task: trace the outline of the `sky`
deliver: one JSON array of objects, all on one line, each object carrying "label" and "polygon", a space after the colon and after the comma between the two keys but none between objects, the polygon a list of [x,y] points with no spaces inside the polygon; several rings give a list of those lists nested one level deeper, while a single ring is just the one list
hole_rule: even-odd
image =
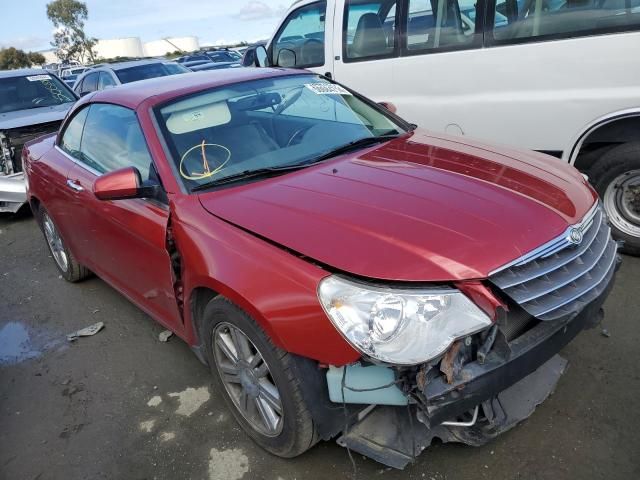
[{"label": "sky", "polygon": [[[169,37],[194,35],[198,37],[201,45],[234,43],[244,40],[250,42],[270,37],[292,0],[85,0],[88,9],[89,17],[85,24],[85,31],[90,35],[99,39],[107,39],[127,37],[140,37],[143,42]],[[31,51],[49,49],[53,34],[53,26],[46,16],[46,4],[51,0],[0,0],[2,25],[0,29],[0,47],[14,47]]]}]

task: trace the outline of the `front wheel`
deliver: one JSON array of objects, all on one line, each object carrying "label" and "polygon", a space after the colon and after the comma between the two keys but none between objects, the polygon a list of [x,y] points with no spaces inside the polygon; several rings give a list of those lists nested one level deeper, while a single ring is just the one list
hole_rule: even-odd
[{"label": "front wheel", "polygon": [[624,241],[622,252],[633,255],[640,255],[640,142],[623,144],[607,151],[590,170],[590,177],[601,198],[612,228],[614,237]]},{"label": "front wheel", "polygon": [[208,304],[203,315],[203,338],[207,340],[206,351],[215,381],[237,421],[249,436],[264,449],[278,456],[289,458],[299,455],[315,444],[317,439],[313,422],[302,395],[299,380],[293,375],[290,355],[276,347],[252,318],[225,298],[217,297]]}]

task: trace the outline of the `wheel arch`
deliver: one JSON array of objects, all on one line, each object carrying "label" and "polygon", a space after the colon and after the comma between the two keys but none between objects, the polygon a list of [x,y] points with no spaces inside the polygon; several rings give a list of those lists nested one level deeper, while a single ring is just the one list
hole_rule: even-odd
[{"label": "wheel arch", "polygon": [[596,119],[582,129],[580,133],[574,137],[568,148],[564,150],[563,160],[574,166],[579,170],[585,172],[589,170],[597,160],[598,156],[588,155],[590,151],[606,145],[614,145],[636,140],[640,131],[640,106],[628,109],[609,113]]},{"label": "wheel arch", "polygon": [[270,324],[252,304],[239,293],[225,285],[219,284],[213,279],[208,279],[208,281],[199,283],[190,290],[189,297],[189,316],[192,338],[191,345],[202,346],[202,337],[201,333],[203,313],[206,307],[210,301],[219,296],[223,297],[230,301],[246,312],[271,339],[279,348],[284,348],[284,344]]}]

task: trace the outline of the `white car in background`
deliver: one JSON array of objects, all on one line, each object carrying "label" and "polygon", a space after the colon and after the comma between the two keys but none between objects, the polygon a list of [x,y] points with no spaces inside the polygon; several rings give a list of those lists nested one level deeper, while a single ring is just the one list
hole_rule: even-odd
[{"label": "white car in background", "polygon": [[483,138],[488,141],[544,152],[571,164],[588,175],[600,195],[617,239],[625,241],[623,251],[640,255],[640,63],[640,0],[587,2],[574,0],[489,0],[482,2],[465,0],[299,0],[290,7],[266,47],[255,47],[245,55],[245,64],[305,68],[335,79],[374,100],[392,102],[402,117],[432,131]]},{"label": "white car in background", "polygon": [[89,70],[82,74],[77,80],[73,88],[76,93],[81,97],[91,92],[146,79],[190,72],[189,70],[178,63],[157,59],[144,59],[111,63],[107,63],[95,65]]}]

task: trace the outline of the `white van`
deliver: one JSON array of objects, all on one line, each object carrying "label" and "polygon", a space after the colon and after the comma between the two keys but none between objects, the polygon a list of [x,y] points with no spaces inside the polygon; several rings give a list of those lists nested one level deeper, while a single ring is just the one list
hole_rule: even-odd
[{"label": "white van", "polygon": [[332,78],[378,101],[389,101],[397,107],[398,115],[424,128],[537,150],[563,159],[587,174],[601,195],[617,238],[624,240],[626,252],[640,254],[640,0],[300,0],[289,9],[266,48],[259,47],[247,58],[259,58],[255,64],[306,68]]}]

